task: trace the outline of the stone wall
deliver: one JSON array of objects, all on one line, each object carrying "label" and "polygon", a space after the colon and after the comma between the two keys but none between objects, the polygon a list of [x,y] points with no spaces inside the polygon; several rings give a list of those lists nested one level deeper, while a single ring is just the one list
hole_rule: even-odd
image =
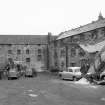
[{"label": "stone wall", "polygon": [[[46,45],[23,45],[25,44],[21,45],[17,45],[13,44],[14,45],[0,45],[1,49],[0,47],[0,54],[2,57],[2,59],[1,58],[0,60],[0,62],[2,62],[1,60],[3,59],[6,60],[4,59],[9,60],[7,59],[11,58],[15,61],[20,61],[20,62],[22,61],[24,65],[26,65],[32,68],[36,68],[38,71],[41,70],[42,66],[44,68],[46,68],[47,64],[46,66],[46,54],[45,49],[46,51]],[[26,53],[27,48],[29,51],[29,53]],[[26,61],[27,58],[31,60],[30,61]],[[38,52],[39,49],[41,52]],[[20,50],[19,52],[17,51]]]},{"label": "stone wall", "polygon": [[[91,57],[89,57],[89,53],[84,51],[85,50],[81,49],[79,45],[80,43],[85,44],[94,44],[103,40],[105,40],[105,27],[99,29],[97,29],[87,32],[82,33],[77,35],[72,36],[62,39],[58,40],[58,42],[56,43],[58,43],[57,47],[59,48],[57,48],[58,52],[57,50],[58,54],[58,60],[59,68],[62,68],[61,63],[63,60],[64,64],[66,64],[66,67],[71,66],[81,66],[81,63],[85,61],[88,62],[90,60],[91,62]],[[66,48],[66,54],[65,56],[67,57],[62,58],[61,56],[62,50],[60,50],[64,48]],[[74,52],[75,54],[73,55],[72,53]],[[72,49],[73,48],[75,49]],[[92,59],[93,61],[93,58]]]}]

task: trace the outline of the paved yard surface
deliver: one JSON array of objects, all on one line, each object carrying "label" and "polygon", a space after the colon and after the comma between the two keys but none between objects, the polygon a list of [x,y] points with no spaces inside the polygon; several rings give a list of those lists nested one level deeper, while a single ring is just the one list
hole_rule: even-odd
[{"label": "paved yard surface", "polygon": [[76,84],[72,81],[67,81],[61,80],[49,74],[40,74],[35,78],[22,78],[18,80],[0,80],[0,105],[105,105],[105,86],[94,86],[86,85]]}]

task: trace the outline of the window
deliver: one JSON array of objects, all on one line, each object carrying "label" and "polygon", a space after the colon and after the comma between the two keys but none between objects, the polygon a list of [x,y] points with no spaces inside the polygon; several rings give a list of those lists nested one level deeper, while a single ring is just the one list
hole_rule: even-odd
[{"label": "window", "polygon": [[12,50],[8,50],[8,54],[12,54]]},{"label": "window", "polygon": [[10,62],[13,62],[13,59],[12,58],[8,58],[9,63]]},{"label": "window", "polygon": [[17,51],[17,54],[21,54],[21,50],[19,48]]},{"label": "window", "polygon": [[105,27],[100,29],[100,32],[99,36],[104,37],[105,35]]},{"label": "window", "polygon": [[80,70],[79,69],[75,69],[75,72],[79,72]]},{"label": "window", "polygon": [[63,50],[65,49],[61,50],[61,55],[59,56],[64,57],[65,55],[65,50]]},{"label": "window", "polygon": [[73,67],[77,64],[75,63],[70,63],[70,66]]},{"label": "window", "polygon": [[55,40],[54,42],[54,46],[56,47],[57,46],[57,42]]},{"label": "window", "polygon": [[76,52],[75,48],[72,48],[71,51],[71,57],[72,57],[76,56]]},{"label": "window", "polygon": [[85,40],[85,35],[84,34],[80,34],[80,39],[81,41]]},{"label": "window", "polygon": [[73,72],[73,70],[72,69],[68,69],[68,72]]},{"label": "window", "polygon": [[12,58],[8,58],[8,62],[12,69],[14,66],[14,62]]},{"label": "window", "polygon": [[55,60],[58,56],[57,57],[57,52],[55,50],[54,54],[54,58]]},{"label": "window", "polygon": [[41,49],[38,49],[38,54],[41,54]]},{"label": "window", "polygon": [[64,66],[64,62],[61,62],[61,66],[63,69]]},{"label": "window", "polygon": [[57,61],[56,63],[55,61],[55,67],[59,66],[58,65]]},{"label": "window", "polygon": [[38,61],[41,61],[42,59],[42,55],[38,55],[37,58]]},{"label": "window", "polygon": [[79,35],[78,37],[77,35],[73,37],[73,42],[78,42],[79,40]]},{"label": "window", "polygon": [[30,50],[28,49],[26,49],[26,54],[29,54],[30,52]]},{"label": "window", "polygon": [[26,58],[26,62],[29,63],[30,62],[30,58]]}]

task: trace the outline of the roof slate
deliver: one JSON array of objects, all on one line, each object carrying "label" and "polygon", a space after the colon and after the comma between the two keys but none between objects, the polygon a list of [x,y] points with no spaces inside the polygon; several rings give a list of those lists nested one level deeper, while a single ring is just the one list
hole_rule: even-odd
[{"label": "roof slate", "polygon": [[88,44],[87,45],[81,44],[80,45],[81,48],[90,53],[96,52],[97,51],[101,51],[102,49],[105,45],[105,40],[104,40],[100,42],[92,45]]},{"label": "roof slate", "polygon": [[47,42],[48,38],[47,40],[48,35],[0,35],[0,44],[47,44],[48,40]]},{"label": "roof slate", "polygon": [[98,20],[91,23],[87,24],[83,26],[81,26],[77,28],[64,32],[57,38],[57,40],[65,38],[71,36],[75,35],[89,31],[93,30],[98,28],[105,27],[105,19],[101,19],[103,20]]}]

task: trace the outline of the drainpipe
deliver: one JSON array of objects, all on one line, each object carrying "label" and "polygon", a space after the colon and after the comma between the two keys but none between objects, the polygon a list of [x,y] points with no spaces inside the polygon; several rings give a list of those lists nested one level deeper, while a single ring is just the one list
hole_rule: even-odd
[{"label": "drainpipe", "polygon": [[50,68],[50,46],[51,38],[51,34],[52,33],[48,32],[47,41],[47,70],[51,69]]},{"label": "drainpipe", "polygon": [[49,43],[47,46],[47,57],[46,55],[47,59],[46,57],[47,61],[47,70],[49,70]]},{"label": "drainpipe", "polygon": [[65,46],[66,50],[66,70],[68,66],[68,46],[67,45]]}]

